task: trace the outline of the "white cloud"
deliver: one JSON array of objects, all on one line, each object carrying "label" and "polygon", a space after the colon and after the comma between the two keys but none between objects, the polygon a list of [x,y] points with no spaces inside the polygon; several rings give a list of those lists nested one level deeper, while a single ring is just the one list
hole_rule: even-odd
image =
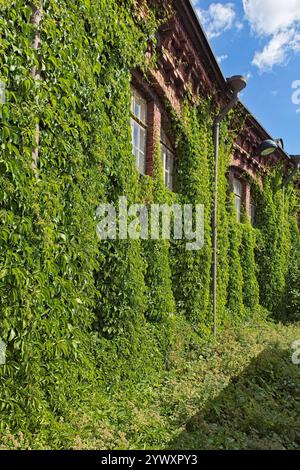
[{"label": "white cloud", "polygon": [[276,65],[280,65],[284,64],[288,61],[292,53],[300,52],[300,0],[243,0],[243,4],[246,17],[250,23],[252,31],[261,37],[270,38],[263,50],[256,52],[252,63],[262,71],[270,70]]},{"label": "white cloud", "polygon": [[243,0],[244,9],[246,16],[252,27],[252,29],[261,35],[272,35],[289,28],[294,25],[295,22],[300,21],[300,0]]},{"label": "white cloud", "polygon": [[235,25],[236,29],[239,31],[240,31],[244,28],[244,24],[240,21],[237,21]]},{"label": "white cloud", "polygon": [[217,59],[218,63],[220,64],[224,61],[228,59],[228,55],[225,54],[225,55],[218,56]]},{"label": "white cloud", "polygon": [[288,59],[290,47],[289,46],[293,33],[289,31],[284,32],[280,32],[277,34],[275,34],[261,52],[256,52],[253,60],[252,64],[258,67],[262,71],[266,71],[272,69],[274,65],[281,65],[285,63]]},{"label": "white cloud", "polygon": [[[212,3],[207,10],[203,10],[198,7],[196,10],[200,20],[203,25],[205,29],[209,39],[215,38],[220,36],[224,32],[233,28],[236,17],[235,7],[233,3],[228,3],[224,4],[218,3]],[[197,1],[193,3],[197,6]]]},{"label": "white cloud", "polygon": [[292,41],[291,42],[291,47],[294,51],[295,52],[300,52],[300,26],[299,28],[299,33],[296,33]]}]

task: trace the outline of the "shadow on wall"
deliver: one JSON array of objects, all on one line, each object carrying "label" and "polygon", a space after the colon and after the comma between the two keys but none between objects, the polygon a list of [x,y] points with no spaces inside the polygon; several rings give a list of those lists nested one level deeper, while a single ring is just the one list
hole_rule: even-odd
[{"label": "shadow on wall", "polygon": [[229,450],[241,449],[245,450],[264,449],[300,449],[300,367],[292,364],[290,351],[274,348],[264,350],[241,375],[233,378],[230,383],[218,397],[207,404],[205,408],[201,409],[186,423],[184,431],[168,445],[168,449],[202,450],[221,449]]}]

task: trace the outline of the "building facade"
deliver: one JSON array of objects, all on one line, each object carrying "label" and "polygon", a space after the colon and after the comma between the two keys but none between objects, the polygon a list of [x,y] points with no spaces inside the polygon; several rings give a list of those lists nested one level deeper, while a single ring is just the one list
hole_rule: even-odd
[{"label": "building facade", "polygon": [[[226,85],[226,80],[212,51],[206,36],[190,1],[182,0],[174,0],[168,19],[160,28],[157,37],[158,66],[149,73],[146,80],[138,69],[133,73],[132,86],[132,104],[131,115],[132,137],[136,166],[142,174],[152,175],[155,143],[160,140],[162,148],[162,158],[166,185],[176,192],[173,180],[173,170],[176,163],[176,154],[174,150],[174,137],[172,133],[167,109],[172,109],[180,115],[185,96],[188,94],[196,99],[199,95],[204,97],[213,95],[217,106],[223,107],[230,99]],[[273,167],[281,163],[286,174],[293,169],[293,164],[284,150],[279,147],[270,157],[263,157],[257,154],[257,150],[262,141],[272,138],[264,128],[243,104],[239,103],[239,111],[245,118],[245,123],[234,144],[229,175],[236,202],[237,216],[239,221],[242,207],[246,210],[253,224],[255,219],[255,202],[248,179],[254,179],[257,183],[262,184],[264,175]],[[170,6],[170,2],[162,2],[166,9]],[[150,46],[147,54],[151,55],[154,51]]]}]

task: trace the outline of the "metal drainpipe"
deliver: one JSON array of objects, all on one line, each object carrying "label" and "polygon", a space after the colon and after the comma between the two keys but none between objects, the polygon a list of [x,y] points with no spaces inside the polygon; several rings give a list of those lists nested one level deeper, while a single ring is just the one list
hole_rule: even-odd
[{"label": "metal drainpipe", "polygon": [[216,338],[217,335],[217,283],[218,271],[217,267],[218,257],[218,214],[218,178],[219,156],[219,144],[220,124],[231,110],[235,107],[238,102],[238,94],[239,93],[235,92],[231,101],[215,119],[214,122],[214,156],[215,160],[214,183],[214,200],[213,223],[212,231],[213,247],[213,324],[213,333]]}]

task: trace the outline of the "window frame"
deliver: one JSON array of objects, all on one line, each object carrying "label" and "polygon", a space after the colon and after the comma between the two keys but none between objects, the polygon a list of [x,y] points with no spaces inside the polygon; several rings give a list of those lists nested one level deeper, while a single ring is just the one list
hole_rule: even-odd
[{"label": "window frame", "polygon": [[[243,194],[244,192],[243,181],[234,175],[232,179],[232,184],[233,192],[235,199],[235,207],[237,218],[237,223],[241,223],[242,210],[243,206]],[[239,185],[239,190],[236,189]],[[238,205],[237,201],[239,201]]]},{"label": "window frame", "polygon": [[249,216],[251,224],[254,228],[255,225],[256,217],[256,206],[255,201],[252,195],[250,199],[249,210]]},{"label": "window frame", "polygon": [[[131,88],[131,97],[130,118],[131,130],[132,150],[135,160],[135,166],[140,175],[146,175],[147,171],[147,148],[148,132],[149,122],[148,103],[146,99],[133,85]],[[134,112],[134,108],[136,104],[135,99],[138,98],[141,102],[141,110],[144,104],[144,112],[141,112],[138,117]],[[138,132],[138,145],[135,145],[135,126],[137,126]],[[140,138],[143,134],[143,149],[140,144],[142,139]],[[144,113],[145,120],[142,119]]]},{"label": "window frame", "polygon": [[[162,125],[161,127],[160,136],[161,152],[163,169],[164,183],[166,187],[173,191],[174,189],[174,174],[175,154],[174,150],[170,141]],[[167,159],[172,162],[171,167],[167,166]]]}]

